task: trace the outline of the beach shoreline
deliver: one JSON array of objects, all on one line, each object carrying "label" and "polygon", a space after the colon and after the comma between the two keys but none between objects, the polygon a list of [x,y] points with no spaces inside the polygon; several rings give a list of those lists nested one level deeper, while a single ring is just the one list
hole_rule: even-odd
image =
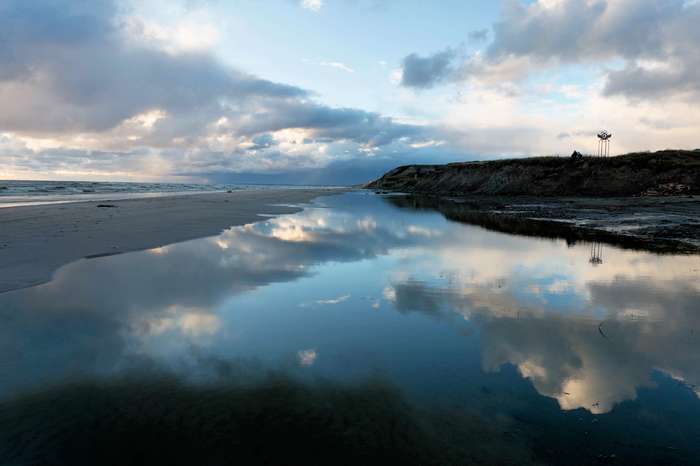
[{"label": "beach shoreline", "polygon": [[320,188],[316,189],[290,189],[244,190],[219,193],[193,194],[127,199],[11,207],[0,209],[0,293],[42,284],[50,280],[54,272],[62,266],[80,259],[143,250],[203,237],[216,235],[227,228],[263,220],[267,217],[294,213],[303,209],[297,205],[308,203],[318,197],[341,193],[347,189]]}]

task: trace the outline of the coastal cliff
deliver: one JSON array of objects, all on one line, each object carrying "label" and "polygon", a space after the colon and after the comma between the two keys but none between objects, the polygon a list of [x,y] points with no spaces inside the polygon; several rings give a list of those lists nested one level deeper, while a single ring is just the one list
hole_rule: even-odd
[{"label": "coastal cliff", "polygon": [[700,194],[700,151],[665,150],[652,153],[634,153],[606,158],[584,157],[577,160],[569,157],[539,157],[486,161],[455,163],[443,165],[408,165],[391,170],[380,178],[367,184],[364,188],[400,192],[451,195],[483,194],[489,195],[570,196],[627,196]]}]

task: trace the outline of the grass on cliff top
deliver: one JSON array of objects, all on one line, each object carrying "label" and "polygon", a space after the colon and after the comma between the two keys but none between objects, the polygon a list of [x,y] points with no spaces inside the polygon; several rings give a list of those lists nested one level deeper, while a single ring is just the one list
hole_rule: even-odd
[{"label": "grass on cliff top", "polygon": [[[638,152],[615,156],[605,157],[598,157],[585,154],[583,158],[575,163],[580,164],[596,164],[616,167],[630,165],[635,169],[653,168],[657,169],[662,167],[666,168],[677,167],[700,168],[700,150],[664,150],[655,152]],[[560,166],[573,163],[570,156],[541,156],[539,157],[513,158],[497,160],[452,163],[445,166],[450,167],[462,167],[485,166],[491,168],[497,168],[513,165],[533,167],[541,166],[546,167]]]}]

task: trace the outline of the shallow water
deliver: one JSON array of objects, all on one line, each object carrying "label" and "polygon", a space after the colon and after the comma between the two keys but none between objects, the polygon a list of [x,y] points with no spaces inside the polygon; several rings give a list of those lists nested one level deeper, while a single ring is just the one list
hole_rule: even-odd
[{"label": "shallow water", "polygon": [[[563,240],[507,235],[474,225],[452,222],[433,210],[417,210],[370,193],[351,193],[320,199],[302,212],[230,229],[220,235],[136,253],[78,261],[59,269],[51,283],[0,295],[0,431],[0,453],[18,462],[48,447],[31,441],[48,410],[35,408],[33,427],[18,428],[7,420],[28,395],[81,393],[77,387],[85,381],[108,383],[125,377],[148,385],[156,373],[192,388],[222,383],[253,384],[271,372],[305,386],[361,387],[376,380],[411,406],[435,413],[463,413],[462,421],[437,421],[463,433],[440,436],[458,449],[474,442],[493,446],[479,457],[486,464],[608,464],[697,464],[700,447],[700,256],[659,255],[598,244],[568,244]],[[478,430],[464,425],[465,418],[480,420]],[[503,458],[502,447],[525,459]]]}]

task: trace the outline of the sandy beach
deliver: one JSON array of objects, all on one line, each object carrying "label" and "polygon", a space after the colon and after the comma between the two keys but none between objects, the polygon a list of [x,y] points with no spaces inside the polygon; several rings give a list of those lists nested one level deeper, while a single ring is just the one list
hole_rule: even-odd
[{"label": "sandy beach", "polygon": [[229,227],[262,220],[260,214],[277,215],[292,213],[301,210],[293,205],[307,203],[319,196],[342,192],[334,189],[276,189],[272,190],[245,190],[228,193],[213,193],[154,198],[16,207],[0,209],[0,293],[46,282],[58,267],[78,259],[152,248],[200,237],[214,235]]}]

